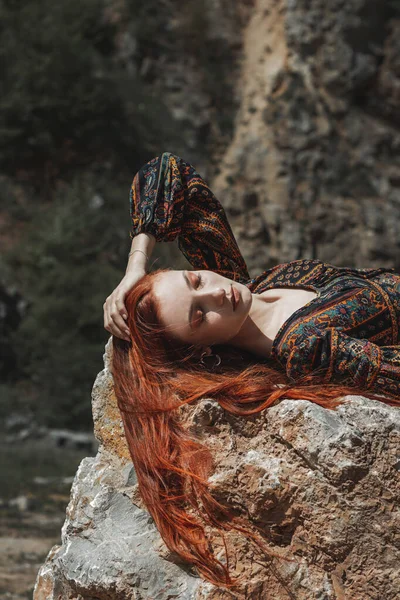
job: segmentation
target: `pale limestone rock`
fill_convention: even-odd
[[[107,346],[105,357],[105,369],[99,373],[93,388],[92,399],[95,435],[99,443],[97,457],[84,459],[80,464],[73,483],[65,522],[62,529],[62,545],[53,547],[38,575],[34,595],[35,600],[88,598],[121,599],[179,598],[186,599],[193,598],[201,580],[189,574],[180,567],[160,557],[160,537],[151,517],[142,507],[137,492],[136,477],[125,442],[122,423],[113,390],[112,378],[109,367],[111,339]]]
[[[260,414],[249,418],[232,417],[209,399],[188,408],[185,415],[192,429],[213,452],[216,468],[210,479],[216,497],[228,502],[240,514],[246,514],[263,531],[273,550],[283,557],[294,558],[295,563],[274,559],[274,571],[265,566],[252,545],[236,534],[227,536],[233,573],[245,575],[246,587],[235,594],[234,598],[317,600],[351,599],[396,600],[400,582],[399,569],[400,411],[384,404],[353,396],[336,411],[328,411],[310,402],[285,400]],[[96,437],[100,444],[97,456],[83,460],[76,474],[62,532],[62,545],[51,550],[37,577],[34,600],[133,599],[148,600],[173,598],[215,600],[232,598],[231,594],[204,581],[188,568],[175,563],[140,500],[134,471],[127,450],[109,368],[112,345],[106,346],[105,369],[98,375],[93,390],[93,411]],[[220,539],[215,537],[216,554],[223,558]]]

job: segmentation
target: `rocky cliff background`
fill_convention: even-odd
[[[100,367],[99,355],[108,335],[102,328],[102,303],[123,276],[129,244],[128,187],[137,169],[148,159],[167,149],[188,159],[206,178],[225,207],[252,275],[279,263],[300,258],[317,258],[334,264],[363,267],[393,266],[399,270],[400,150],[399,126],[400,80],[400,4],[398,0],[304,1],[245,0],[233,3],[223,0],[180,3],[173,0],[88,0],[83,11],[77,2],[30,1],[22,5],[5,3],[2,8],[4,54],[8,58],[2,116],[5,135],[0,145],[1,211],[2,352],[3,394],[14,405],[30,395],[29,408],[41,409],[41,418],[52,424],[53,412],[46,409],[57,392],[67,426],[91,422],[86,396]],[[157,249],[155,266],[184,264],[174,244]],[[73,393],[63,374],[66,364],[75,380]]]
[[[400,97],[400,21],[394,18],[394,3],[365,0],[340,1],[298,0],[291,2],[259,2],[255,4],[247,27],[244,31],[244,49],[241,79],[241,103],[236,116],[234,136],[224,154],[221,172],[215,180],[215,189],[231,212],[238,236],[251,268],[256,271],[277,263],[305,257],[319,259],[341,265],[385,265],[399,267],[399,153],[400,143],[398,113]]]
[[[123,276],[129,244],[128,190],[135,171],[148,159],[167,149],[191,161],[208,181],[225,208],[252,275],[278,263],[300,258],[316,258],[342,266],[399,266],[400,227],[400,4],[398,0],[261,0],[181,2],[174,0],[89,0],[83,5],[77,0],[29,0],[23,3],[3,2],[0,7],[0,32],[4,69],[4,92],[1,99],[0,182],[0,410],[3,428],[12,428],[13,449],[29,427],[33,437],[40,426],[87,430],[92,427],[90,392],[108,336],[102,326],[102,303]],[[14,464],[4,435],[2,451],[10,469],[3,471],[2,499],[7,515],[16,510],[8,503],[31,491],[29,457]],[[156,249],[154,266],[184,264],[174,244]],[[18,470],[23,463],[29,474],[12,479],[7,473]],[[0,586],[11,599],[10,578],[4,577]]]

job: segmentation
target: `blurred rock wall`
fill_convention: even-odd
[[[393,3],[376,0],[277,0],[257,0],[244,33],[243,61],[239,81],[241,97],[233,138],[224,155],[220,173],[213,181],[215,191],[227,208],[240,244],[253,274],[275,264],[301,258],[317,258],[341,266],[393,266],[400,269],[399,249],[400,245],[400,19],[400,12]]]

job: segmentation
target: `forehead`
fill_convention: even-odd
[[[184,335],[186,337],[191,333],[188,322],[188,314],[190,306],[190,294],[184,279],[182,271],[171,270],[161,273],[156,277],[153,289],[154,294],[159,302],[159,309],[161,322],[172,334],[180,338]]]
[[[156,275],[154,285],[154,291],[157,296],[166,295],[176,292],[177,289],[181,290],[184,280],[182,275],[182,271],[174,270],[167,270],[169,271],[164,271]]]

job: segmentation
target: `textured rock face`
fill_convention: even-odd
[[[200,580],[190,576],[178,566],[161,558],[156,550],[160,543],[160,537],[147,511],[143,510],[137,491],[136,477],[125,442],[122,423],[113,390],[112,378],[108,369],[111,347],[110,341],[107,348],[105,368],[98,376],[93,388],[93,411],[95,434],[100,445],[96,458],[84,458],[77,472],[71,491],[71,499],[67,509],[67,517],[62,530],[62,546],[54,546],[39,574],[34,595],[35,600],[90,598],[109,599],[192,598]]]
[[[226,414],[215,402],[208,400],[186,408],[184,416],[191,428],[214,453],[216,468],[210,479],[217,497],[230,504],[238,514],[246,515],[262,530],[272,549],[283,557],[293,558],[294,562],[277,559],[269,566],[247,541],[235,534],[226,536],[233,573],[244,575],[244,589],[234,594],[213,586],[196,576],[187,566],[175,564],[139,497],[135,476],[124,440],[122,425],[116,404],[109,367],[111,343],[106,348],[104,370],[98,375],[93,390],[93,411],[96,436],[100,445],[97,457],[83,459],[75,478],[62,535],[62,545],[52,548],[38,575],[34,600],[83,599],[206,599],[250,598],[254,599],[339,600],[396,600],[400,583],[399,566],[400,435],[399,410],[358,397],[348,397],[349,403],[335,411],[328,411],[306,401],[284,401],[261,414],[245,419]],[[216,553],[223,556],[220,538],[215,538]]]
[[[254,275],[275,264],[299,258],[318,258],[337,265],[360,266],[395,266],[399,268],[400,172],[400,135],[398,130],[400,101],[400,21],[394,17],[400,13],[392,4],[375,0],[333,0],[327,3],[322,0],[257,0],[244,34],[244,55],[241,79],[241,98],[232,141],[223,158],[220,173],[213,183],[215,191],[226,207],[251,271]]]
[[[169,150],[189,159],[209,182],[227,211],[252,276],[276,264],[302,258],[316,258],[341,266],[375,267],[386,266],[400,268],[400,131],[400,3],[396,0],[246,0],[238,3],[225,0],[181,3],[163,0],[157,17],[164,23],[154,44],[141,49],[126,31],[120,38],[118,55],[163,97],[174,125],[182,134]]]
[[[400,556],[399,543],[400,455],[399,410],[354,396],[334,413],[304,401],[284,401],[254,418],[234,418],[208,399],[186,410],[187,423],[213,452],[216,468],[211,480],[216,494],[259,527],[275,552],[294,561],[276,560],[269,566],[246,540],[234,534],[227,536],[233,574],[245,576],[245,589],[235,595],[204,582],[186,566],[175,564],[140,499],[112,387],[107,347],[105,369],[98,376],[92,393],[95,433],[100,445],[97,457],[84,459],[75,477],[60,546],[53,547],[38,575],[34,600],[157,599],[221,600],[230,598],[318,600],[393,600],[398,597]],[[237,62],[225,76],[228,87],[237,75],[234,104],[238,107],[231,141],[226,148],[228,134],[219,131],[213,116],[212,96],[205,88],[194,57],[175,47],[182,60],[142,64],[156,78],[173,116],[189,129],[188,156],[205,176],[216,173],[210,185],[225,206],[252,275],[278,263],[299,258],[318,258],[339,265],[399,267],[400,182],[400,24],[392,5],[375,0],[259,0],[240,3],[243,15],[223,0],[206,3],[210,21],[209,38],[223,40]],[[224,156],[216,171],[199,149],[203,137],[210,148],[210,135],[219,140],[212,156]],[[180,16],[171,15],[170,30],[182,31]],[[220,559],[224,557],[219,537],[213,542]]]
[[[194,164],[208,178],[213,168],[213,162],[220,158],[232,136],[235,114],[240,102],[240,88],[237,84],[240,74],[240,60],[243,40],[242,32],[252,11],[253,0],[234,2],[230,0],[204,0],[200,2],[177,2],[173,0],[150,0],[147,11],[142,11],[143,18],[158,24],[157,35],[153,32],[151,41],[131,31],[124,21],[123,1],[112,0],[113,16],[120,22],[120,34],[117,40],[117,59],[125,65],[131,73],[140,73],[141,80],[150,86],[155,94],[161,96],[167,109],[166,119],[171,121],[171,128],[179,132],[172,148],[155,148],[155,152],[169,150],[181,155]]]

